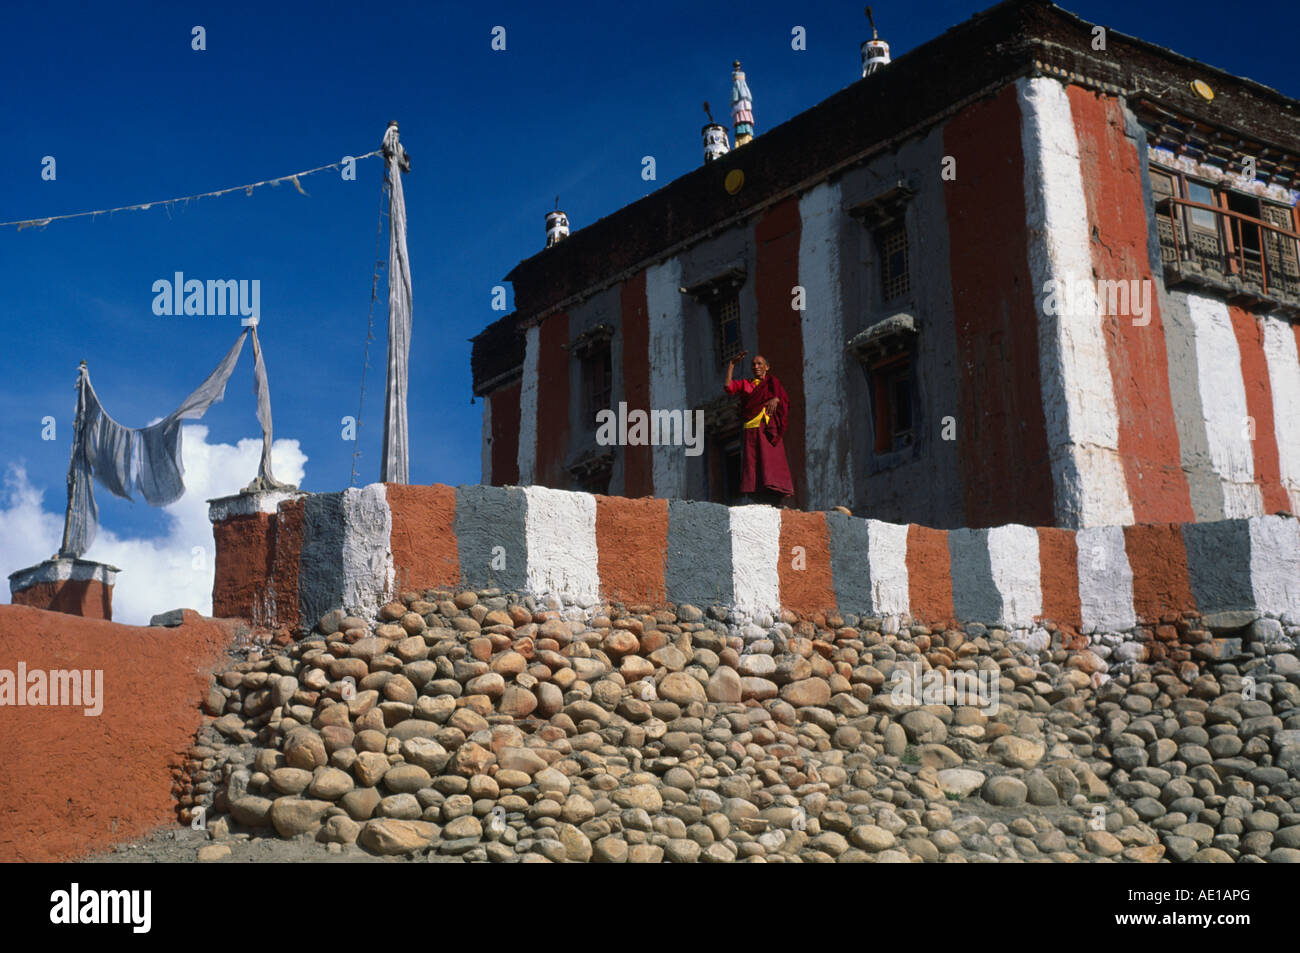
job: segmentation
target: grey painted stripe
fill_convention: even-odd
[[[1133,592],[1133,574],[1127,557],[1123,530],[1120,526],[1080,529],[1075,536],[1082,621],[1085,631],[1124,632],[1136,625]]]
[[[527,577],[526,500],[523,490],[515,487],[496,487],[470,485],[457,487],[454,520],[462,584],[468,586],[496,586],[505,591],[524,592]]]
[[[688,603],[703,607],[714,605],[730,605],[734,602],[730,515],[728,506],[713,503],[669,500],[668,546],[669,550],[665,574],[669,600],[676,603]]]
[[[1200,524],[1184,524],[1182,530],[1185,545],[1191,587],[1197,610],[1203,613],[1256,608],[1251,576],[1251,538],[1249,521],[1244,519]]]
[[[345,520],[342,492],[310,495],[305,499],[299,567],[299,608],[302,625],[313,626],[327,611],[343,607],[344,587],[344,572],[343,555]]]
[[[989,549],[989,530],[962,528],[948,531],[954,606],[955,614],[959,620],[987,623],[996,623],[1002,621],[1003,603],[1001,595],[994,581]]]
[[[824,514],[828,531],[834,592],[839,611],[863,615],[874,614],[869,557],[869,532],[867,520],[832,511]]]

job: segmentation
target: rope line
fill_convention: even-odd
[[[203,193],[106,209],[31,219],[0,222],[0,228],[15,226],[18,231],[31,227],[43,228],[53,222],[137,210],[147,210],[156,205],[164,206],[170,218],[172,206],[176,203],[224,195],[243,190],[250,196],[255,189],[268,185],[277,186],[284,182],[291,182],[301,194],[307,195],[299,180],[307,176],[332,169],[337,169],[343,164],[341,160],[330,164],[275,178]],[[382,151],[378,149],[352,158],[358,160],[381,155]]]

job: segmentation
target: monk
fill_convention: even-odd
[[[771,372],[769,364],[762,355],[756,355],[752,362],[753,379],[732,380],[736,364],[743,360],[747,352],[743,351],[729,362],[724,388],[728,394],[740,395],[743,427],[741,492],[747,495],[749,502],[780,506],[783,499],[795,493],[783,442],[783,438],[789,415],[790,402],[787,392]]]

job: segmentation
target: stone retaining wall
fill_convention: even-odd
[[[214,616],[243,616],[274,627],[309,627],[333,607],[369,614],[404,590],[443,586],[491,586],[593,606],[599,599],[630,604],[684,603],[731,606],[737,618],[762,621],[786,610],[809,616],[832,609],[865,615],[909,617],[929,623],[969,622],[1026,629],[1044,618],[1085,632],[1124,632],[1194,612],[1232,628],[1262,616],[1300,622],[1300,523],[1291,517],[1267,516],[1198,524],[1160,524],[1073,530],[1016,526],[946,531],[827,513],[647,498],[628,499],[534,487],[371,485],[337,493],[213,500],[211,512],[217,544]]]

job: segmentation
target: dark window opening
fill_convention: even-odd
[[[885,303],[906,295],[910,290],[910,282],[906,226],[900,220],[881,229],[877,234],[877,241],[880,257],[881,298]]]
[[[585,391],[585,413],[593,422],[599,412],[610,408],[612,395],[612,368],[611,351],[609,343],[599,346],[582,358],[582,369]]]
[[[743,351],[741,338],[740,315],[738,297],[732,296],[720,300],[711,306],[715,327],[715,344],[720,366],[725,366]]]
[[[608,495],[611,473],[610,468],[604,468],[593,472],[575,481],[577,485],[576,489],[595,495]]]
[[[911,446],[914,438],[914,422],[912,388],[912,362],[910,354],[901,354],[889,358],[874,365],[871,370],[873,385],[874,423],[874,449],[877,454],[891,453]]]
[[[740,442],[736,439],[723,447],[723,459],[725,474],[725,484],[728,503],[738,501],[741,496],[740,486],[741,482],[743,457]]]

